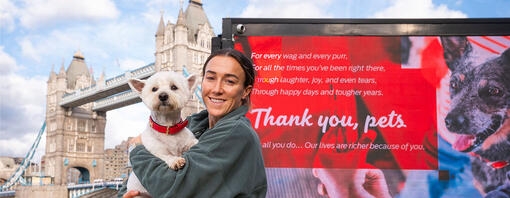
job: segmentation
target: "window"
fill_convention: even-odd
[[[85,120],[78,120],[78,131],[85,132],[86,132],[86,124]]]
[[[75,141],[71,140],[67,143],[69,143],[68,146],[68,152],[74,152],[74,142]]]
[[[76,152],[85,152],[85,144],[83,143],[77,143],[76,146]]]

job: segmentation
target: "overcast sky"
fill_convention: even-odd
[[[181,3],[179,0],[17,0],[0,0],[0,156],[9,156],[24,157],[32,144],[45,119],[46,82],[51,71],[57,71],[63,65],[67,68],[75,51],[80,50],[84,56],[87,65],[92,68],[96,79],[103,71],[107,79],[155,61],[154,60],[155,43],[154,36],[162,12],[165,21],[175,23]],[[202,0],[205,11],[216,34],[220,34],[222,17],[237,17],[336,18],[481,18],[510,17],[510,0],[415,0],[411,1],[407,0]],[[135,136],[144,129],[149,111],[141,104],[137,104],[107,112],[106,148],[111,148],[131,136]],[[38,148],[37,159],[43,154],[45,144],[43,139]],[[188,0],[181,4],[186,8]]]

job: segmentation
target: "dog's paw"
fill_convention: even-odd
[[[180,157],[178,157],[172,164],[170,168],[172,168],[174,170],[182,169],[184,166],[186,162],[186,160],[184,158]]]

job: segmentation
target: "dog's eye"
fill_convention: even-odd
[[[458,88],[458,83],[456,81],[452,81],[451,83],[450,81],[450,88],[454,89]]]
[[[490,96],[501,96],[502,94],[502,92],[499,88],[495,87],[489,87],[487,91]]]
[[[177,90],[179,88],[177,86],[173,85],[169,88],[171,88],[171,90]]]
[[[479,96],[483,98],[499,97],[503,96],[503,91],[498,87],[492,86],[488,86],[483,88],[479,90]]]
[[[152,92],[156,92],[158,89],[157,87],[153,87],[152,90]]]
[[[455,80],[451,80],[450,83],[450,92],[451,90],[452,94],[455,94],[459,88],[460,86],[460,85],[459,81]]]

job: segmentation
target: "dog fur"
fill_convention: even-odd
[[[472,171],[475,178],[475,186],[488,197],[510,197],[509,176],[510,166],[494,168],[490,163],[510,163],[510,157],[510,108],[510,49],[505,50],[501,55],[478,64],[473,48],[467,37],[459,36],[441,37],[446,63],[452,73],[450,79],[450,91],[451,103],[450,110],[445,118],[445,123],[448,130],[459,135],[453,146],[455,150],[472,154]]]
[[[128,83],[133,92],[137,93],[144,103],[151,111],[151,118],[160,125],[167,126],[173,126],[181,121],[181,111],[192,94],[196,83],[196,77],[192,75],[186,79],[184,76],[171,71],[159,71],[146,80],[130,79]],[[158,132],[151,128],[150,123],[141,134],[142,143],[146,149],[159,158],[166,162],[171,169],[176,170],[183,168],[186,162],[182,155],[186,151],[198,142],[194,135],[186,128],[172,135]],[[127,190],[137,190],[141,192],[144,197],[150,197],[147,191],[141,184],[136,175],[132,172],[129,177],[127,185]]]

